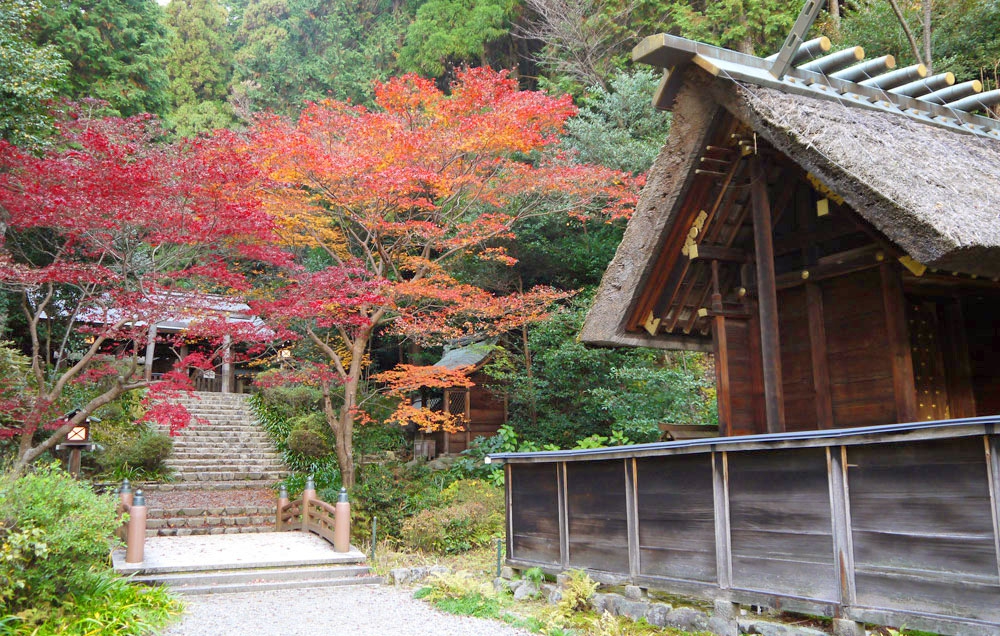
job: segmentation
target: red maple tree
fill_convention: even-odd
[[[160,381],[146,379],[142,363],[152,324],[183,315],[192,321],[186,336],[202,339],[217,350],[231,341],[270,339],[274,334],[229,323],[205,307],[204,293],[239,294],[248,284],[233,263],[264,259],[278,263],[280,254],[269,248],[273,224],[252,192],[258,174],[234,136],[224,133],[208,138],[166,144],[154,118],[143,116],[126,119],[71,118],[60,124],[60,136],[49,150],[37,155],[0,141],[0,212],[3,224],[0,251],[0,287],[20,302],[28,344],[26,378],[0,377],[0,396],[18,395],[16,410],[0,418],[0,437],[20,436],[15,470],[21,470],[64,438],[71,428],[127,391],[149,387],[150,417],[169,423],[172,430],[187,423],[187,413],[159,399],[175,391],[190,390],[186,367],[211,365],[212,352],[183,359]],[[37,431],[43,427],[56,429],[53,435],[37,443]],[[63,326],[53,343],[51,325]],[[71,418],[61,415],[76,408]]]
[[[334,433],[344,484],[353,485],[352,436],[362,405],[358,398],[370,361],[366,355],[373,336],[379,331],[396,333],[422,343],[473,333],[496,333],[542,317],[548,306],[563,294],[544,287],[501,297],[456,279],[447,266],[458,258],[513,262],[500,245],[520,219],[539,214],[623,214],[635,198],[635,184],[626,175],[603,168],[576,164],[555,151],[564,122],[576,112],[569,97],[555,98],[539,92],[521,91],[507,73],[478,68],[461,71],[447,95],[428,80],[409,75],[376,85],[376,106],[371,109],[332,100],[308,106],[296,123],[275,116],[262,119],[250,134],[259,167],[271,180],[265,201],[279,223],[281,237],[296,257],[312,254],[312,271],[292,270],[257,308],[273,322],[297,331],[325,356],[343,387],[343,398],[335,404],[330,377],[322,382],[327,420]]]

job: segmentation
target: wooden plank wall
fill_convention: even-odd
[[[781,336],[781,362],[784,397],[785,426],[787,431],[814,430],[822,427],[817,425],[816,400],[816,393],[814,384],[808,309],[805,286],[782,291],[779,295],[779,332]]]
[[[511,557],[527,561],[542,563],[560,563],[560,530],[557,464],[513,465],[510,471],[510,504],[509,509]]]
[[[994,635],[1000,633],[1000,435],[992,434],[901,443],[890,437],[856,444],[695,453],[649,457],[509,465],[510,563],[527,567],[538,564],[554,569],[583,568],[612,581],[631,580],[648,587],[743,602],[796,608],[813,613],[953,634]]]
[[[725,322],[728,353],[729,389],[727,396],[720,393],[720,399],[728,399],[730,407],[728,411],[732,420],[728,423],[720,421],[721,434],[729,436],[762,433],[766,429],[762,399],[762,372],[759,351],[759,330],[755,321],[728,319]]]
[[[983,438],[973,438],[847,448],[851,515],[855,557],[857,597],[860,605],[899,610],[920,609],[929,613],[965,617],[1000,623],[1000,587],[993,507]]]
[[[1000,298],[992,297],[983,298],[966,298],[962,307],[970,357],[971,377],[977,415],[1000,414],[1000,367],[997,363],[997,351],[1000,351]]]
[[[625,475],[626,463],[622,460],[575,462],[566,464],[566,489],[568,520],[569,563],[572,567],[593,569],[610,572],[629,572],[628,549],[629,542],[625,488]]]
[[[835,578],[830,575],[835,572],[828,477],[825,448],[728,453],[729,481],[729,498],[733,578],[733,587],[818,600],[837,600],[839,589]]]
[[[869,426],[899,421],[896,405],[892,350],[888,345],[887,319],[882,278],[877,268],[814,283],[782,290],[779,296],[779,323],[785,429],[790,431]],[[723,435],[739,435],[765,432],[760,398],[761,390],[759,344],[754,338],[754,321],[727,319],[725,323],[729,382],[728,396],[720,392],[719,400],[729,400],[732,422],[727,426],[720,420]],[[811,311],[811,305],[821,305],[820,311]],[[810,320],[821,320],[822,324],[811,325]],[[824,391],[820,401],[817,386]],[[824,356],[821,361],[814,360],[814,355]]]
[[[666,458],[637,459],[638,524],[639,536],[640,573],[645,576],[654,576],[711,583],[716,580],[715,526],[711,455],[697,454]]]

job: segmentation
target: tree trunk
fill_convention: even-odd
[[[350,380],[345,386],[345,399],[344,406],[338,411],[333,405],[329,382],[324,382],[322,386],[324,402],[324,414],[327,422],[334,434],[336,455],[341,472],[342,485],[350,490],[355,484],[352,435],[353,421],[353,411],[347,408],[348,403],[353,401],[349,398],[350,393]],[[356,385],[353,391],[356,395]]]
[[[931,25],[932,21],[932,0],[922,0],[922,8],[923,12],[922,21],[924,56],[925,64],[929,73],[933,70],[932,63],[932,43],[931,39],[932,33]]]
[[[839,0],[829,0],[828,7],[830,17],[835,29],[839,31],[840,25],[840,4]]]

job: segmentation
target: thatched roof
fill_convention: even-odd
[[[722,112],[732,115],[844,199],[849,207],[913,259],[932,268],[989,278],[1000,277],[1000,141],[927,124],[911,117],[860,107],[849,100],[841,102],[738,82],[722,74],[716,77],[695,65],[688,65],[676,87],[673,128],[649,176],[647,184],[616,255],[606,273],[582,333],[582,340],[591,344],[656,346],[662,348],[708,348],[703,335],[656,334],[625,330],[626,317],[650,277],[651,267],[673,224],[713,123]]]
[[[1000,276],[1000,141],[967,135],[923,124],[905,117],[780,92],[772,89],[734,85],[732,99],[722,96],[726,106],[788,156],[844,198],[853,209],[918,262],[933,267],[989,277]]]

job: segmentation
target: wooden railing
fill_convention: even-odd
[[[558,571],[571,568],[587,569],[594,578],[716,599],[829,616],[838,620],[907,627],[963,636],[997,636],[1000,626],[1000,417],[685,441],[615,448],[495,455],[490,458],[506,462],[509,565]]]
[[[335,505],[323,501],[317,497],[313,477],[309,476],[301,498],[289,502],[287,490],[283,485],[279,495],[276,516],[276,531],[300,530],[311,532],[323,538],[332,544],[336,552],[350,552],[350,506],[345,488],[341,489],[338,500]]]

